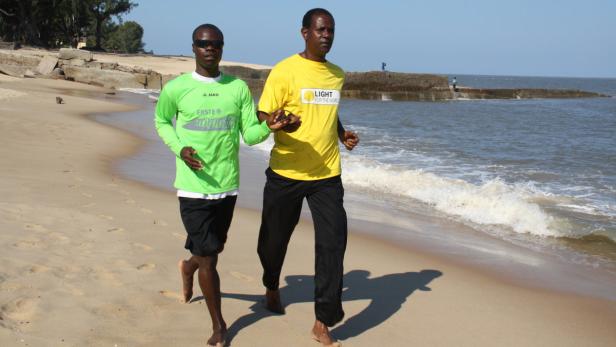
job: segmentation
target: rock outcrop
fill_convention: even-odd
[[[137,67],[126,66],[115,63],[99,62],[94,60],[92,52],[82,50],[61,48],[57,54],[41,50],[41,53],[21,54],[17,51],[0,51],[0,72],[17,77],[36,77],[61,78],[73,81],[113,88],[133,88],[160,89],[164,82],[171,78],[168,76],[164,76],[154,71]]]
[[[604,96],[599,94],[576,90],[530,89],[486,89],[459,87],[455,90],[449,86],[447,78],[439,75],[401,73],[382,71],[352,72],[346,73],[342,96],[349,98],[381,100],[420,101],[438,101],[460,99],[517,99],[540,98],[575,98]],[[156,71],[136,66],[121,65],[115,62],[97,61],[91,52],[82,50],[62,48],[56,53],[45,51],[36,51],[24,54],[14,50],[0,50],[0,73],[18,77],[36,77],[59,78],[111,88],[132,88],[161,89],[164,84],[177,75],[163,75]],[[244,66],[222,65],[221,70],[225,73],[237,76],[246,82],[254,95],[260,95],[270,70],[249,68]]]

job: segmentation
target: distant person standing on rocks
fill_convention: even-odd
[[[455,91],[457,91],[457,80],[455,76],[454,76],[452,80],[452,84],[454,92]]]
[[[227,327],[221,312],[220,279],[216,268],[219,253],[223,251],[233,214],[239,187],[239,161],[238,154],[240,133],[245,143],[251,145],[261,142],[267,138],[272,130],[279,129],[288,124],[288,119],[280,117],[276,111],[262,123],[258,122],[252,96],[245,82],[232,76],[220,73],[219,67],[224,45],[223,34],[219,28],[211,24],[201,24],[192,33],[192,49],[195,55],[196,67],[194,72],[182,75],[167,83],[161,92],[155,111],[155,125],[157,132],[176,157],[176,177],[174,185],[177,189],[181,217],[187,233],[185,247],[193,256],[178,263],[182,280],[184,301],[189,302],[193,294],[192,290],[194,273],[198,270],[198,280],[213,324],[213,333],[206,343],[211,346],[221,347],[225,345]],[[173,118],[177,123],[174,129]]]
[[[382,70],[383,72],[386,71],[386,63],[384,62],[382,62]]]

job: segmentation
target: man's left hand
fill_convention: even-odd
[[[354,149],[354,148],[359,142],[359,137],[356,132],[348,131],[344,131],[339,137],[341,142],[342,142],[346,149],[350,151]]]

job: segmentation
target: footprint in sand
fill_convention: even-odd
[[[97,204],[92,202],[84,205],[81,206],[88,208],[88,207],[92,207],[96,205]]]
[[[146,208],[141,208],[140,211],[145,214],[152,214],[152,211]]]
[[[39,224],[32,223],[28,223],[24,225],[24,229],[28,230],[32,230],[38,232],[46,232],[48,229],[43,226]]]
[[[29,272],[32,273],[43,273],[49,271],[50,269],[49,267],[42,265],[41,265],[36,264],[31,267],[30,266]]]
[[[58,232],[51,232],[50,231],[49,236],[57,241],[57,243],[66,244],[71,242],[70,238],[66,236],[62,233]]]
[[[11,319],[15,321],[30,321],[34,317],[37,310],[38,305],[38,301],[34,299],[30,298],[19,298],[15,300],[0,307],[0,311],[2,315]]]
[[[92,198],[93,196],[92,194],[83,192],[82,191],[81,195],[88,198]]]
[[[28,206],[22,205],[10,205],[6,203],[2,203],[2,210],[11,214],[15,214],[22,215],[25,211],[26,210],[31,210]]]
[[[232,276],[236,278],[247,282],[251,282],[255,279],[251,276],[235,271],[230,271],[231,276]]]
[[[135,200],[131,199],[125,199],[124,202],[128,204],[135,204],[136,202]]]
[[[93,243],[89,242],[82,242],[78,244],[77,247],[82,250],[88,250],[92,249],[93,245]]]
[[[0,291],[5,292],[10,292],[22,290],[24,287],[24,286],[18,283],[13,282],[9,282],[3,281],[4,282],[0,283]]]
[[[108,215],[101,214],[99,215],[98,216],[98,217],[103,218],[108,220],[112,220],[114,219],[113,217]]]
[[[159,293],[167,298],[173,299],[178,301],[182,302],[183,300],[182,296],[178,293],[171,291],[160,290]]]
[[[165,227],[166,226],[168,226],[168,223],[165,221],[161,220],[157,220],[156,223],[157,225]]]
[[[139,243],[132,243],[131,245],[136,248],[139,248],[146,251],[151,251],[153,248],[150,246],[145,244]]]
[[[42,245],[39,239],[28,239],[26,240],[22,240],[17,242],[12,245],[16,247],[17,248],[23,249],[32,248],[42,248]]]
[[[153,270],[156,266],[155,264],[148,263],[146,264],[142,264],[136,267],[138,270],[143,271],[149,271]]]
[[[113,228],[107,229],[107,232],[114,233],[120,233],[124,231],[125,231],[125,229],[121,227],[115,227]]]

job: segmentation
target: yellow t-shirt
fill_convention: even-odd
[[[273,171],[285,177],[298,180],[316,180],[340,175],[341,171],[337,132],[338,110],[341,89],[344,81],[344,71],[337,66],[328,62],[322,63],[306,59],[297,54],[278,63],[272,70],[267,79],[258,106],[258,110],[269,113],[281,108],[300,117],[302,123],[296,132],[288,133],[282,130],[274,133],[275,144],[271,152],[270,166]]]

